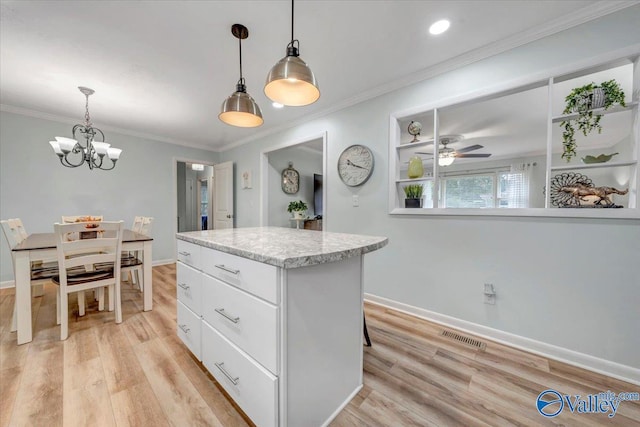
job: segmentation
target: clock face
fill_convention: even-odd
[[[343,151],[338,160],[338,173],[343,182],[348,186],[358,186],[367,181],[373,171],[374,163],[374,158],[372,152],[367,147],[360,145],[352,145]]]
[[[282,175],[282,189],[285,193],[290,194],[294,194],[298,192],[299,188],[299,173],[291,166],[288,168],[283,170]]]

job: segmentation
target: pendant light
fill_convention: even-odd
[[[236,86],[236,91],[223,102],[219,116],[220,120],[229,125],[240,127],[256,127],[263,124],[263,120],[260,108],[253,99],[246,91],[245,81],[242,75],[242,59],[241,40],[248,38],[248,29],[244,26],[240,24],[234,24],[231,30],[232,34],[239,40],[240,74],[240,78]]]
[[[320,93],[317,82],[313,73],[306,63],[299,56],[299,41],[294,38],[294,0],[291,1],[291,41],[287,46],[287,52],[286,56],[276,63],[268,74],[264,90],[265,95],[273,101],[288,106],[303,106],[311,104],[319,99]]]

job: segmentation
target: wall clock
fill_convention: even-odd
[[[296,194],[299,190],[299,183],[300,179],[299,174],[297,170],[293,168],[293,163],[289,162],[288,168],[284,169],[282,172],[282,189],[284,193],[291,194]]]
[[[366,182],[373,172],[374,164],[374,158],[371,151],[368,147],[357,144],[346,148],[341,154],[338,160],[338,173],[343,182],[348,186],[359,186]]]

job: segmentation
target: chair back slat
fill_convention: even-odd
[[[134,220],[131,230],[135,232],[139,233],[142,231],[140,231],[143,225],[144,219],[144,217],[142,216],[136,216],[135,215]]]
[[[27,238],[28,234],[20,218],[15,218],[9,221],[12,221],[14,226],[18,233],[21,238],[21,241]]]
[[[151,231],[154,218],[152,217],[143,217],[142,224],[139,233],[145,235],[145,236],[149,236],[151,235]]]
[[[9,219],[0,221],[4,234],[10,248],[12,249],[24,240],[20,231],[19,230],[15,219]]]

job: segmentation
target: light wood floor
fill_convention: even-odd
[[[33,298],[34,341],[17,347],[15,334],[9,331],[14,297],[13,289],[0,290],[0,426],[164,426],[247,426],[247,422],[221,392],[214,380],[190,354],[176,336],[175,265],[154,267],[154,310],[141,313],[142,301],[140,293],[125,284],[123,288],[123,324],[115,325],[113,313],[98,312],[92,305],[85,317],[71,320],[69,339],[59,342],[59,327],[55,325],[55,287],[47,284],[44,297]],[[604,391],[637,392],[639,387],[487,341],[486,350],[479,350],[440,335],[441,327],[408,315],[367,304],[366,316],[373,347],[364,349],[364,388],[332,423],[332,427],[353,426],[490,426],[513,425],[629,426],[640,425],[640,402],[622,402],[614,419],[601,415],[571,414],[565,409],[560,416],[548,421],[536,412],[535,399],[541,391],[552,388],[562,393],[585,395]]]

